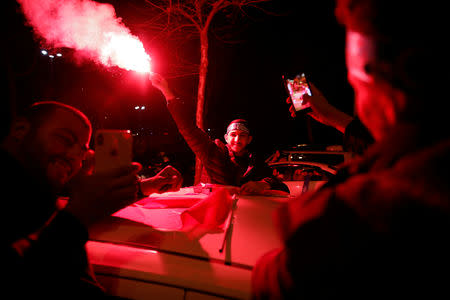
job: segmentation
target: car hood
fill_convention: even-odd
[[[190,258],[194,259],[214,261],[248,269],[252,268],[259,257],[270,250],[282,246],[272,222],[272,216],[274,212],[281,203],[288,201],[288,197],[246,196],[240,196],[237,202],[231,235],[227,236],[224,249],[220,252],[225,238],[225,230],[219,230],[207,234],[198,239],[192,239],[180,229],[180,215],[187,207],[186,203],[194,204],[208,196],[206,195],[193,193],[192,188],[183,188],[180,192],[149,197],[105,219],[89,229],[90,240],[133,246]],[[164,203],[170,203],[169,207],[163,207]]]

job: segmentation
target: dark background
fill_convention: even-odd
[[[226,13],[216,16],[210,36],[209,69],[207,84],[205,125],[212,138],[222,138],[230,120],[244,118],[249,120],[254,138],[251,149],[265,158],[277,149],[288,148],[298,144],[342,144],[342,135],[338,131],[317,122],[308,116],[291,117],[286,102],[287,95],[280,76],[292,77],[304,71],[333,105],[349,114],[353,115],[353,92],[346,79],[344,48],[344,29],[336,21],[334,14],[334,1],[286,1],[275,0],[262,6],[268,13],[253,9],[245,9],[246,15],[229,17]],[[131,129],[136,135],[136,159],[146,164],[158,162],[158,152],[164,151],[173,164],[185,174],[185,184],[191,184],[194,156],[178,132],[176,126],[167,110],[162,96],[143,75],[115,68],[108,69],[93,62],[77,60],[71,49],[55,49],[63,53],[63,57],[52,59],[39,53],[42,46],[25,23],[16,1],[7,1],[3,10],[8,24],[3,30],[4,43],[2,56],[6,62],[14,84],[12,96],[14,110],[18,110],[36,100],[57,100],[73,105],[85,112],[92,121],[95,128],[105,127]],[[175,59],[169,42],[154,38],[152,31],[142,24],[146,17],[145,0],[128,1],[110,0],[105,2],[113,4],[117,14],[132,33],[142,40],[153,61],[153,71],[167,77],[172,88],[179,94],[187,99],[194,99],[197,88],[197,76],[177,76],[171,69]],[[181,46],[177,45],[177,51],[198,64],[198,40],[192,40]],[[146,110],[134,110],[135,105],[145,106]]]

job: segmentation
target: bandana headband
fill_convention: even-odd
[[[235,130],[240,130],[245,132],[250,133],[249,129],[242,123],[238,123],[236,122],[237,123],[232,123],[228,126],[227,131],[227,135],[230,131]]]

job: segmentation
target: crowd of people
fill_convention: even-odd
[[[450,198],[449,177],[450,137],[444,126],[446,118],[444,87],[448,76],[438,71],[449,66],[445,37],[446,20],[437,1],[425,5],[406,1],[368,0],[337,0],[336,5],[336,18],[346,29],[346,61],[349,81],[355,91],[356,116],[350,116],[331,106],[318,88],[311,84],[312,96],[305,96],[312,109],[309,116],[342,132],[345,146],[356,154],[355,158],[341,166],[336,175],[317,191],[294,198],[277,210],[275,219],[283,246],[268,253],[259,259],[253,270],[252,283],[252,299],[349,298],[419,297],[426,298],[445,298],[448,294],[449,247],[446,240],[450,229]],[[89,227],[103,218],[135,202],[139,196],[181,189],[183,175],[168,163],[155,176],[139,178],[140,164],[135,163],[106,172],[93,172],[93,150],[88,149],[93,129],[85,114],[72,106],[54,101],[40,101],[6,121],[0,148],[5,177],[2,181],[5,235],[1,246],[6,254],[6,293],[19,298],[42,295],[46,298],[109,297],[95,279],[85,249]],[[232,120],[226,130],[223,141],[210,139],[206,133],[195,125],[191,107],[170,90],[168,81],[158,74],[151,74],[150,81],[166,98],[168,108],[182,136],[203,165],[205,182],[240,187],[241,193],[257,194],[269,189],[289,193],[287,186],[272,174],[266,163],[248,150],[253,130],[245,119]],[[67,203],[60,203],[61,195],[69,197]],[[425,23],[417,21],[431,16],[431,21]],[[429,109],[424,112],[424,103]]]

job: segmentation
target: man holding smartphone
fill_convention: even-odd
[[[240,186],[243,193],[258,194],[265,190],[277,190],[289,193],[288,187],[278,179],[272,175],[272,171],[265,162],[254,157],[254,155],[248,151],[247,147],[252,140],[250,129],[247,121],[242,119],[233,120],[228,126],[224,136],[226,144],[218,140],[212,141],[205,132],[196,126],[194,115],[191,107],[185,104],[183,100],[175,96],[170,89],[166,80],[158,74],[153,73],[149,76],[153,85],[161,91],[166,99],[169,110],[177,125],[179,130],[192,150],[201,161],[206,171],[208,177],[207,182],[228,185]]]
[[[268,253],[259,259],[253,270],[252,287],[253,299],[438,299],[450,298],[448,286],[450,262],[448,237],[450,233],[450,194],[449,181],[450,135],[448,129],[448,72],[439,72],[450,68],[449,47],[446,37],[449,26],[448,13],[443,2],[431,0],[426,3],[397,0],[337,0],[336,17],[346,28],[346,61],[349,81],[355,91],[355,106],[358,116],[376,141],[362,155],[345,164],[329,182],[313,193],[290,200],[277,211],[276,220],[283,246]]]
[[[105,294],[92,273],[84,246],[88,238],[88,227],[99,220],[135,202],[138,190],[138,175],[141,165],[134,163],[102,172],[92,172],[93,151],[88,149],[92,129],[90,121],[82,112],[68,105],[52,101],[34,103],[11,123],[9,132],[2,142],[0,149],[0,158],[4,176],[1,182],[1,188],[3,195],[2,207],[3,215],[1,219],[4,232],[2,239],[2,253],[7,254],[4,258],[6,279],[4,293],[22,299],[42,296],[46,299],[58,299],[65,298],[82,299],[87,297],[102,298]],[[146,189],[151,192],[157,192],[162,183],[169,181],[160,179],[166,176],[167,170],[153,181],[146,183]],[[59,202],[59,197],[64,189],[70,198],[67,203]]]

